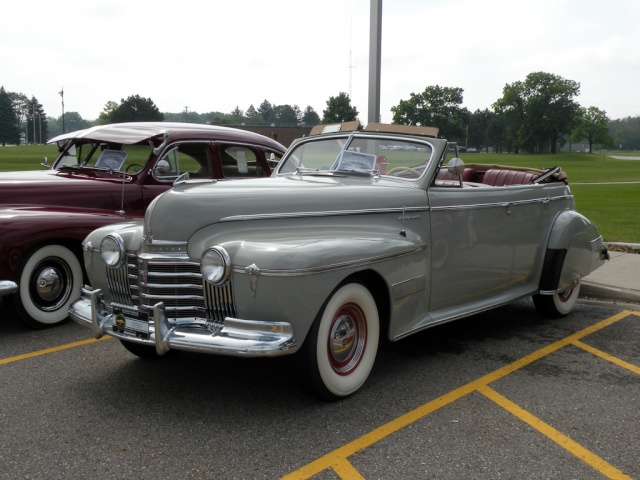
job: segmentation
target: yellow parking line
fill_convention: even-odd
[[[282,480],[307,479],[329,468],[337,471],[346,462],[348,457],[374,444],[410,424],[463,397],[472,392],[477,391],[491,383],[504,377],[520,369],[529,364],[581,339],[630,315],[639,315],[635,312],[623,311],[616,314],[524,357],[516,361],[427,403],[348,443],[283,477]],[[351,477],[339,477],[346,480]]]
[[[602,351],[584,343],[576,340],[572,342],[572,344],[588,352],[605,360],[615,364],[632,372],[640,375],[640,368],[634,365],[612,356]]]
[[[577,457],[608,478],[613,480],[622,479],[632,479],[624,473],[562,433],[525,410],[488,386],[478,388],[479,392],[518,418],[526,423],[563,448]]]
[[[333,469],[338,475],[342,480],[364,480],[364,478],[346,459],[341,462],[333,465]]]
[[[104,340],[110,339],[112,337],[103,337],[100,339],[89,339],[71,343],[58,346],[37,351],[6,358],[0,360],[0,365],[8,364],[14,362],[31,358],[72,348],[93,343]]]

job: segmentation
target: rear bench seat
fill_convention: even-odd
[[[522,170],[514,170],[507,168],[491,168],[484,170],[480,164],[479,168],[465,167],[462,176],[463,184],[471,182],[475,186],[487,185],[492,186],[525,185],[530,183],[542,173],[541,172]],[[448,172],[447,168],[441,168],[437,175],[436,181],[438,186],[459,186],[459,177]]]
[[[530,184],[534,178],[535,178],[539,175],[533,172],[509,170],[497,169],[489,169],[484,174],[481,180],[482,183],[493,186],[518,185]]]

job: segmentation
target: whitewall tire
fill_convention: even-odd
[[[360,283],[349,283],[339,288],[330,298],[314,323],[307,340],[307,366],[306,373],[315,392],[324,399],[335,400],[351,395],[363,385],[371,372],[377,353],[380,331],[378,309],[375,301],[369,290]]]
[[[19,290],[14,296],[14,302],[17,312],[24,323],[35,328],[42,328],[56,325],[67,319],[70,304],[80,296],[83,279],[83,271],[78,257],[69,249],[60,245],[48,245],[40,248],[28,255],[18,273]]]
[[[547,317],[552,318],[560,318],[569,314],[573,309],[579,296],[580,285],[579,283],[574,287],[552,295],[542,295],[538,294],[533,296],[533,301],[538,312]]]

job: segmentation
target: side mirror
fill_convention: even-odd
[[[171,172],[171,168],[170,164],[167,160],[161,159],[163,160],[159,160],[153,170],[153,171],[161,176],[167,175]]]
[[[448,162],[447,167],[448,172],[453,175],[460,176],[463,174],[465,166],[462,159],[455,157],[457,158],[453,158]]]
[[[42,166],[47,169],[48,169],[52,168],[49,166],[47,157],[44,157],[44,159],[40,166]]]

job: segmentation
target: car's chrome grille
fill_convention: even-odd
[[[107,268],[107,283],[114,301],[117,303],[125,305],[133,305],[138,303],[139,290],[138,289],[138,275],[137,260],[135,254],[128,253],[126,264],[120,269]]]
[[[147,254],[137,257],[133,254],[128,256],[127,265],[119,269],[108,269],[108,285],[115,303],[126,305],[134,305],[150,313],[158,302],[164,302],[167,317],[171,319],[200,320],[221,324],[227,316],[236,317],[236,310],[233,289],[231,283],[220,287],[210,285],[204,281],[200,269],[200,263],[184,255],[159,255]]]

